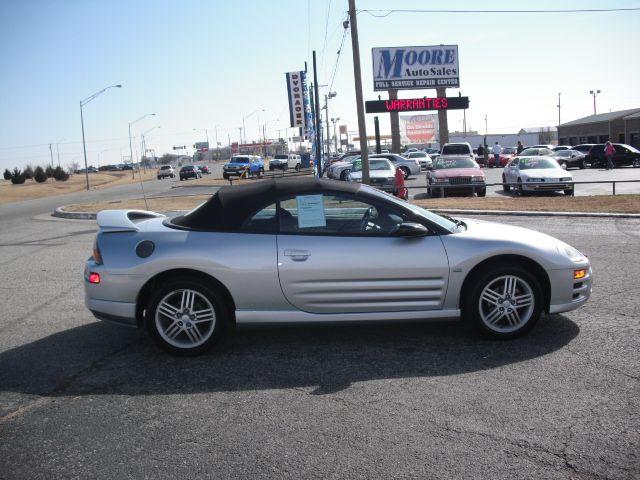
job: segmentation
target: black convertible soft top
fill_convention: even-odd
[[[245,219],[259,210],[275,202],[276,198],[291,195],[310,193],[318,193],[327,191],[342,192],[356,194],[361,184],[324,179],[308,176],[295,177],[267,179],[245,184],[233,186],[223,186],[205,203],[183,216],[176,217],[167,222],[170,225],[197,230],[220,231],[235,231],[239,230]]]

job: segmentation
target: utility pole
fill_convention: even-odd
[[[336,123],[341,119],[338,117],[334,118],[331,119],[331,120],[333,124],[334,142],[334,153],[337,154],[338,152],[338,141],[336,133]]]
[[[380,130],[379,127],[379,120],[378,116],[375,116],[374,119],[375,142],[376,146],[376,154],[380,154],[381,152]]]
[[[362,184],[370,184],[368,152],[364,105],[363,100],[359,43],[357,29],[357,17],[356,13],[355,0],[349,0],[349,22],[351,30],[352,50],[357,109],[359,138],[362,164]]]
[[[464,109],[463,112],[463,135],[466,139],[466,130],[467,132],[466,125],[466,109]],[[461,91],[460,93],[459,91],[459,97],[463,96],[462,95]]]
[[[54,163],[52,151],[52,145],[50,142],[49,146],[51,162],[51,166],[53,169]]]
[[[559,92],[558,95],[558,102],[557,106],[558,110],[558,125],[562,124],[561,123],[561,92]]]
[[[390,115],[391,139],[392,143],[391,149],[392,153],[401,154],[401,143],[399,121],[399,111],[392,111]],[[390,102],[398,99],[398,89],[393,89],[388,91],[388,95]]]

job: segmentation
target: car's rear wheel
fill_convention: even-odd
[[[463,307],[463,315],[466,320],[470,320],[484,335],[499,339],[513,338],[524,334],[532,328],[539,319],[543,310],[543,295],[541,286],[537,278],[522,267],[505,265],[487,269],[479,274],[474,280],[472,290]]]
[[[350,169],[345,169],[347,170],[343,170],[340,175],[340,180],[345,181],[347,181],[351,171]]]
[[[638,159],[634,159],[632,164],[634,168],[640,168],[640,158],[636,158]]]
[[[148,332],[158,346],[171,353],[188,356],[201,354],[210,348],[221,338],[228,323],[228,313],[223,299],[214,289],[202,283],[184,278],[179,278],[164,283],[154,293],[147,306],[145,321]]]

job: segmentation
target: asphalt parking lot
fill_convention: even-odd
[[[637,183],[616,183],[616,194],[640,193],[640,168],[624,167],[612,170],[596,169],[586,169],[582,170],[573,168],[568,170],[575,182],[581,182],[623,180],[639,180]],[[574,194],[578,196],[593,195],[608,195],[612,193],[612,183],[602,184],[582,184],[576,185]],[[407,180],[407,186],[414,187],[410,189],[410,195],[422,197],[426,196],[426,172],[420,174]],[[483,168],[487,183],[502,183],[502,168]],[[487,190],[487,196],[514,196],[515,192],[503,192],[502,186],[489,186]],[[553,193],[543,192],[542,195],[563,195],[562,192]]]
[[[545,231],[588,253],[596,273],[592,300],[580,310],[543,319],[528,337],[506,343],[483,340],[457,323],[445,323],[239,330],[220,350],[201,358],[175,358],[158,351],[144,334],[95,321],[83,306],[82,271],[96,228],[92,221],[3,218],[0,208],[0,280],[3,311],[0,322],[0,478],[335,478],[469,478],[628,479],[640,477],[640,301],[637,295],[640,222],[635,220],[505,217],[498,220]]]

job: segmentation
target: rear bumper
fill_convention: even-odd
[[[101,320],[107,321],[130,327],[137,328],[137,323],[135,313],[136,307],[135,303],[115,302],[111,301],[99,300],[86,297],[85,299],[85,303],[87,307],[95,317]]]

